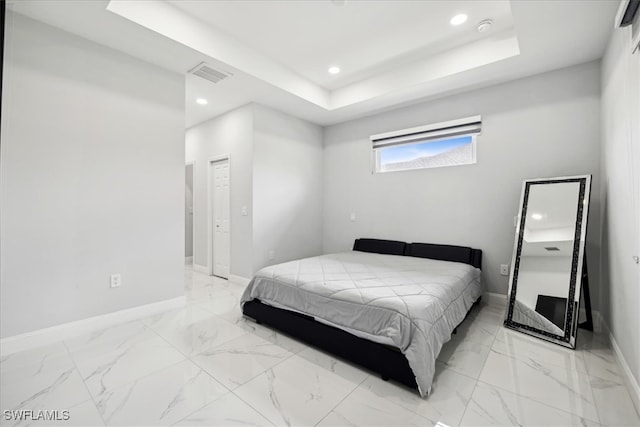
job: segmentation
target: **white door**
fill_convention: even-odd
[[[213,163],[212,162],[213,170],[213,252],[212,257],[213,275],[225,278],[229,278],[230,264],[230,223],[229,219],[230,213],[229,167],[229,159]]]

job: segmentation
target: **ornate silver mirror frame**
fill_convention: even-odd
[[[526,180],[523,184],[509,283],[508,304],[504,326],[570,348],[575,348],[582,285],[589,286],[586,279],[585,246],[591,179],[590,175]]]

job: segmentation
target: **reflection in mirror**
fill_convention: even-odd
[[[510,280],[509,305],[505,325],[571,347],[575,345],[576,304],[580,296],[580,271],[584,249],[590,177],[578,177],[525,181]]]

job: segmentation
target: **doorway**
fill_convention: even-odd
[[[194,223],[193,219],[194,205],[194,162],[188,162],[185,166],[185,264],[189,265],[193,264],[194,242]]]
[[[210,219],[209,248],[209,274],[228,279],[230,272],[230,158],[227,156],[209,160],[209,215]]]

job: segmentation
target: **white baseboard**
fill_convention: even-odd
[[[228,280],[233,282],[236,283],[246,286],[249,284],[250,280],[250,279],[241,276],[233,275],[229,275],[229,276]]]
[[[636,408],[636,410],[640,415],[640,387],[637,381],[633,375],[613,335],[609,332],[609,337],[613,348],[617,357],[619,364],[622,368],[624,375],[625,382],[629,390],[634,404]]]
[[[507,302],[507,296],[508,295],[489,292],[484,292],[483,297],[487,303],[491,305],[495,305],[506,306]]]
[[[152,315],[172,309],[183,307],[186,303],[185,296],[139,306],[85,319],[25,333],[1,339],[0,344],[0,355],[4,356],[9,354],[50,344],[72,337],[106,328],[116,324],[134,320]]]
[[[631,396],[631,399],[639,415],[640,413],[640,386],[637,379],[634,376],[615,339],[603,317],[598,312],[599,323],[602,329],[602,332],[608,336],[611,343],[619,365],[622,368],[624,381]],[[594,324],[595,322],[595,315],[594,317]]]
[[[191,257],[185,257],[185,265],[189,265],[193,264],[193,256],[189,256]]]
[[[209,274],[209,270],[208,266],[205,266],[193,263],[193,269],[196,273],[197,272],[204,274]]]

